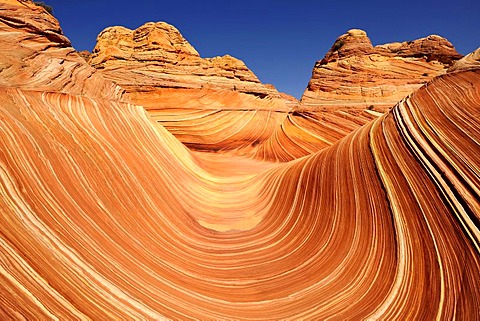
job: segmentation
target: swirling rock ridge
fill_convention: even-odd
[[[0,48],[11,48],[11,54],[1,51],[0,60],[11,66],[0,71],[0,320],[70,320],[175,319],[312,320],[316,319],[445,320],[479,320],[480,276],[480,162],[478,156],[480,137],[480,69],[476,68],[475,55],[465,57],[456,70],[435,78],[395,105],[392,110],[349,131],[320,150],[306,151],[329,133],[314,125],[321,122],[305,120],[306,128],[325,136],[300,134],[294,122],[310,116],[297,112],[281,135],[274,129],[262,145],[262,154],[284,157],[281,162],[225,150],[199,152],[185,146],[143,107],[132,102],[126,90],[91,67],[63,40],[61,45],[32,29],[33,21],[48,21],[57,29],[55,39],[65,39],[53,17],[26,1],[0,0]],[[286,143],[290,137],[304,138],[303,154],[291,149],[295,142]],[[209,127],[212,135],[227,130],[221,117]],[[37,57],[39,64],[25,62],[26,57]]]

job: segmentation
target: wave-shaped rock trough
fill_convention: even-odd
[[[124,101],[114,85],[96,86],[113,93],[104,97],[78,83],[73,91],[60,87],[34,89],[8,80],[9,75],[1,73],[0,108],[0,319],[270,319],[443,319],[478,320],[480,257],[480,178],[479,143],[480,69],[464,69],[438,77],[397,104],[390,112],[378,118],[361,113],[345,115],[339,110],[335,117],[350,119],[325,146],[320,143],[328,137],[327,125],[306,114],[290,113],[286,117],[292,126],[272,124],[270,136],[244,157],[230,151],[209,153],[190,150],[141,107]],[[299,127],[308,129],[308,133],[297,133]],[[356,116],[365,117],[354,126]]]

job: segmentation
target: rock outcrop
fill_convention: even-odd
[[[450,42],[440,36],[434,35],[412,41],[373,46],[365,31],[354,29],[339,37],[324,58],[316,63],[309,83],[301,100],[304,108],[311,110],[334,107],[349,107],[361,109],[374,109],[382,112],[392,107],[400,100],[433,78],[444,73],[457,60],[462,58]]]
[[[96,69],[89,66],[71,46],[70,41],[64,36],[57,20],[42,7],[34,5],[30,0],[22,1],[2,1],[0,3],[0,57],[0,86],[15,86],[22,89],[44,91],[51,90],[80,95],[88,94],[106,97],[118,98],[122,95],[123,90],[110,81],[105,80]]]
[[[88,50],[78,51],[79,56],[81,56],[84,60],[88,62],[89,61],[91,57],[91,53]]]
[[[448,69],[448,72],[464,71],[467,70],[476,69],[480,68],[480,48],[479,48],[474,51],[456,62],[453,66]]]
[[[192,47],[176,28],[164,22],[153,23],[149,22],[135,30],[131,30],[124,27],[110,27],[101,32],[97,39],[97,43],[90,60],[91,65],[100,70],[109,79],[126,89],[127,93],[135,102],[139,101],[147,108],[158,105],[185,108],[202,106],[202,98],[206,94],[201,90],[229,91],[245,94],[245,103],[238,108],[261,108],[286,110],[286,108],[277,91],[273,88],[263,85],[241,60],[228,55],[211,58],[201,58],[197,51]],[[172,94],[171,88],[182,89],[181,96],[190,96],[190,104],[181,103],[176,105],[173,99],[164,102],[163,98],[168,99]],[[228,107],[237,107],[243,95],[235,95],[236,99],[234,103],[220,100],[217,105]],[[148,99],[141,98],[148,95]]]
[[[280,125],[290,108],[275,87],[262,84],[252,71],[241,61],[228,55],[212,58],[202,58],[175,27],[163,22],[155,23],[149,22],[135,30],[119,27],[110,27],[101,32],[89,62],[107,78],[126,90],[125,96],[128,100],[145,108],[153,120],[165,127],[189,147],[202,150],[229,150],[251,146],[267,139],[272,133],[273,128]],[[211,133],[213,124],[221,122],[221,132]]]

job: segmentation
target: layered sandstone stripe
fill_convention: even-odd
[[[96,47],[89,61],[108,78],[126,89],[126,96],[135,103],[144,106],[152,118],[172,133],[182,142],[191,148],[203,151],[229,151],[235,155],[243,155],[259,159],[287,161],[319,151],[388,110],[404,97],[434,77],[445,72],[454,61],[461,57],[448,41],[438,36],[431,36],[409,42],[389,44],[373,47],[365,32],[360,30],[352,30],[338,38],[323,60],[318,62],[301,103],[283,94],[279,94],[273,86],[261,84],[258,79],[241,61],[229,56],[208,59],[201,58],[197,52],[173,26],[160,22],[146,24],[135,30],[119,27],[108,28],[99,35]]]
[[[448,72],[462,71],[467,70],[472,70],[480,68],[480,48],[479,48],[474,51],[456,62],[453,66],[448,69]]]
[[[2,317],[117,318],[145,318],[258,319],[368,318],[395,319],[477,319],[478,313],[479,234],[478,124],[466,120],[463,115],[478,112],[480,71],[443,76],[396,107],[392,112],[318,153],[290,163],[265,163],[205,154],[192,156],[169,134],[152,125],[140,107],[55,93],[47,94],[3,88],[2,93],[2,167],[1,176],[2,240]]]
[[[265,100],[259,105],[257,97],[232,91],[205,89],[199,90],[194,96],[191,92],[179,89],[164,90],[163,95],[168,96],[168,100],[173,104],[159,105],[154,109],[146,108],[148,114],[153,121],[164,127],[183,143],[193,149],[205,151],[234,150],[241,148],[251,149],[271,136],[275,128],[279,127],[286,117],[289,110],[285,107],[277,108],[274,102]],[[143,100],[140,105],[145,106]],[[154,101],[156,96],[152,94]],[[144,99],[148,98],[147,94]]]
[[[323,149],[332,145],[345,136],[369,122],[382,115],[382,113],[368,110],[356,110],[351,108],[339,109],[327,108],[321,111],[296,110],[289,113],[283,122],[277,126],[270,137],[259,144],[252,147],[242,148],[236,151],[237,154],[244,152],[252,158],[273,161],[286,162],[318,152]]]
[[[27,90],[56,91],[82,95],[86,94],[117,99],[121,98],[123,90],[111,82],[106,80],[93,68],[88,66],[85,62],[71,46],[70,42],[63,34],[57,20],[45,11],[42,7],[34,5],[31,1],[2,1],[0,3],[0,24],[1,28],[0,39],[0,57],[0,86],[13,86]]]

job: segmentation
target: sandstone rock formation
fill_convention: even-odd
[[[34,5],[31,1],[12,1],[1,1],[0,19],[2,30],[0,37],[0,43],[5,45],[0,46],[0,86],[15,86],[22,89],[32,90],[49,91],[53,90],[75,94],[90,94],[105,97],[119,98],[124,90],[111,82],[106,80],[93,68],[87,65],[71,46],[70,42],[63,34],[57,20],[42,7]]]
[[[294,111],[289,113],[280,125],[275,127],[274,131],[267,139],[260,142],[252,148],[248,146],[240,149],[235,153],[248,155],[256,159],[271,161],[287,162],[321,151],[321,150],[334,144],[342,138],[366,124],[382,115],[382,113],[369,110],[341,109],[318,111]]]
[[[478,49],[459,60],[451,67],[448,70],[448,72],[464,71],[465,70],[476,69],[480,68],[480,48],[478,48]]]
[[[126,98],[135,103],[144,106],[153,118],[169,130],[184,143],[194,148],[206,150],[233,149],[249,145],[253,142],[265,140],[271,133],[272,124],[280,125],[289,108],[276,89],[271,86],[263,85],[242,61],[228,55],[212,58],[202,58],[175,27],[163,22],[155,23],[149,22],[135,30],[119,27],[110,27],[101,32],[90,60],[91,65],[101,71],[103,75],[126,90]],[[212,124],[220,119],[224,122],[222,133],[211,132]],[[258,129],[257,122],[265,123],[266,127]]]
[[[204,88],[215,90],[226,90],[248,94],[263,99],[267,98],[278,99],[280,94],[273,88],[263,85],[258,79],[245,65],[242,61],[228,55],[222,57],[206,58],[201,58],[197,51],[188,43],[176,28],[164,22],[153,23],[149,22],[133,31],[124,27],[110,27],[101,32],[91,58],[91,65],[101,70],[105,76],[124,88],[134,99],[146,93],[151,93],[159,99],[154,102],[162,103],[162,90],[167,88],[200,90]],[[171,106],[189,108],[185,104]],[[196,91],[192,91],[190,95],[195,95]],[[187,90],[182,95],[190,94]],[[227,100],[225,105],[229,107]],[[285,107],[279,104],[279,108]],[[169,105],[174,103],[169,101]]]
[[[453,63],[461,57],[450,42],[439,36],[433,35],[413,41],[373,46],[365,31],[354,29],[338,38],[324,58],[316,63],[309,83],[301,100],[303,107],[312,110],[327,108],[351,107],[359,109],[373,109],[383,112],[394,106],[400,100],[433,78],[444,73]]]
[[[89,61],[91,57],[91,53],[89,51],[85,50],[78,52],[79,56],[81,56],[84,60],[88,62]]]
[[[0,72],[0,320],[89,319],[198,319],[313,320],[317,319],[448,320],[480,320],[478,305],[480,298],[480,178],[478,151],[480,120],[477,116],[480,104],[480,68],[443,74],[403,100],[389,112],[348,134],[328,147],[289,162],[274,162],[231,155],[225,152],[205,153],[189,150],[159,123],[154,123],[143,107],[120,101],[125,98],[100,94],[112,84],[99,75],[96,86],[89,86],[88,65],[68,46],[50,52],[36,30],[23,27],[37,21],[43,13],[23,6],[21,1],[0,0],[0,31],[2,48],[16,48],[20,34],[24,51],[34,51],[38,60],[58,59],[67,65],[78,58],[78,74],[67,69],[57,76],[67,85],[49,79],[57,69],[24,62],[24,56],[0,54],[0,61],[37,78],[38,90],[7,72]],[[289,140],[297,126],[283,128],[285,135],[263,150],[268,154],[280,146],[287,152],[296,153]],[[327,136],[314,120],[301,125],[319,137]],[[209,130],[219,133],[225,131],[223,120],[217,121]],[[307,114],[295,113],[293,122]],[[338,118],[338,127],[346,123]]]

